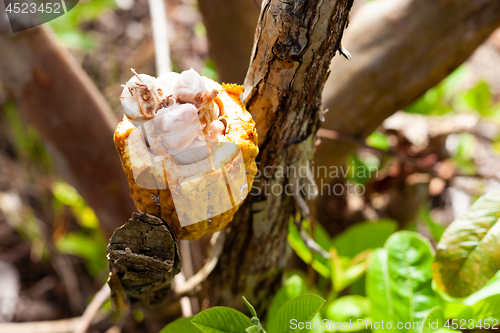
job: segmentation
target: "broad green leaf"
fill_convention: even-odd
[[[373,222],[364,222],[356,224],[345,231],[333,239],[331,246],[336,248],[340,256],[352,257],[368,249],[372,249],[382,247],[391,234],[395,232],[398,224],[392,220],[385,219]]]
[[[469,211],[451,224],[447,229],[437,247],[437,252],[433,268],[436,286],[453,297],[464,297],[470,295],[484,286],[496,273],[500,268],[500,223],[496,223],[500,216],[500,191],[493,191],[480,198],[470,207]]]
[[[294,274],[287,278],[287,279],[283,285],[272,300],[271,305],[268,312],[268,318],[276,318],[278,312],[281,307],[286,303],[300,295],[305,295],[311,293],[306,284],[305,278],[297,274]],[[314,329],[304,329],[303,332],[320,333],[324,332],[322,328],[318,328]],[[321,322],[322,320],[321,316],[319,313],[311,320],[314,322]],[[270,322],[271,320],[267,321]]]
[[[270,318],[269,327],[269,333],[286,333],[290,332],[297,333],[302,330],[298,327],[294,329],[291,328],[291,322],[293,318],[298,322],[309,322],[319,311],[325,302],[324,298],[314,295],[301,295],[284,304],[279,310],[275,318]]]
[[[464,300],[463,301],[464,304],[469,305],[473,305],[489,297],[494,296],[500,295],[500,280],[494,280],[473,294],[468,297]]]
[[[468,305],[464,304],[460,307],[456,308],[461,311],[453,317],[459,320],[464,320],[473,322],[477,324],[481,320],[483,324],[488,323],[493,326],[495,319],[498,325],[500,322],[500,295],[494,295],[481,300],[476,303],[472,305]]]
[[[366,280],[366,289],[367,295],[370,300],[372,309],[371,312],[371,320],[381,322],[382,319],[386,322],[396,322],[395,318],[393,297],[391,295],[391,283],[388,271],[388,256],[386,248],[376,250],[375,252],[368,270]]]
[[[444,316],[443,310],[440,306],[436,306],[430,310],[422,321],[422,325],[419,331],[421,333],[433,333],[437,332],[444,327],[446,320]]]
[[[176,320],[163,328],[160,332],[161,333],[180,333],[178,332],[187,333],[201,333],[201,331],[192,324],[191,321],[193,317],[188,317],[190,318],[181,318]]]
[[[268,313],[268,318],[276,318],[277,314],[279,310],[284,304],[298,296],[308,294],[309,292],[306,281],[301,276],[297,275],[293,275],[284,282],[282,286],[278,291],[272,301]]]
[[[433,257],[433,252],[429,241],[418,233],[407,231],[400,231],[391,236],[386,243],[384,249],[376,252],[369,269],[367,279],[367,293],[372,305],[372,322],[391,321],[393,326],[393,330],[374,329],[374,332],[390,331],[395,332],[418,332],[417,328],[407,329],[396,329],[397,322],[421,323],[428,310],[437,305],[438,301],[432,289],[432,273],[431,268]]]
[[[338,299],[333,302],[327,307],[326,314],[327,319],[336,323],[347,323],[351,322],[354,324],[349,327],[346,326],[337,330],[340,332],[353,332],[361,330],[365,328],[365,324],[358,328],[356,325],[358,319],[362,319],[365,323],[369,320],[370,308],[370,301],[364,297],[356,295],[345,296]]]
[[[255,326],[250,319],[242,313],[234,309],[223,307],[214,307],[201,312],[191,322],[200,330],[205,333],[240,333],[245,332],[248,327]]]

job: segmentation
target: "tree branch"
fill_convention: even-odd
[[[336,75],[331,77],[326,83],[323,98],[324,106],[330,110],[326,115],[324,128],[355,136],[362,140],[381,124],[384,119],[413,102],[427,90],[438,83],[467,59],[474,51],[500,24],[500,2],[493,0],[461,0],[439,1],[404,0],[384,0],[368,3],[359,9],[346,32],[343,44],[353,54],[353,59],[349,61],[340,57],[333,59],[331,69],[335,69]],[[319,145],[315,160],[317,165],[340,165],[356,146],[342,140]]]
[[[338,49],[352,1],[348,0],[333,1],[307,0],[292,1],[266,0],[262,5],[250,67],[245,82],[245,102],[257,123],[260,152],[258,160],[261,173],[265,170],[269,177],[268,182],[272,186],[298,185],[302,180],[297,175],[280,176],[275,173],[278,167],[289,166],[297,168],[305,165],[312,157],[315,133],[318,126],[320,110],[320,95],[327,77],[330,61]],[[220,304],[238,307],[240,303],[237,295],[244,294],[263,311],[267,300],[281,283],[281,273],[286,264],[288,222],[295,209],[295,200],[287,195],[264,194],[266,184],[258,178],[253,185],[255,189],[235,215],[218,265],[209,278],[206,290],[211,305]]]
[[[39,27],[13,34],[9,31],[7,19],[4,11],[0,16],[0,79],[5,87],[14,98],[23,115],[37,130],[54,158],[56,166],[65,178],[74,185],[86,201],[94,210],[99,218],[103,230],[109,237],[115,228],[127,220],[134,208],[133,203],[129,196],[129,188],[114,147],[112,137],[114,129],[118,121],[102,96],[90,79],[67,51],[63,50],[58,44],[52,31]]]

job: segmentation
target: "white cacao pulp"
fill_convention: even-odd
[[[219,90],[207,90],[204,80],[197,72],[192,69],[180,73],[168,73],[156,78],[143,74],[138,74],[132,69],[134,76],[125,84],[120,98],[126,117],[138,128],[142,129],[147,143],[155,154],[175,156],[179,164],[192,164],[207,158],[210,153],[210,143],[217,143],[225,134],[225,126],[221,119],[221,110],[216,101]]]

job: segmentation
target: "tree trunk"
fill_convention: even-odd
[[[90,79],[67,51],[60,47],[50,30],[39,27],[13,34],[10,31],[5,13],[0,13],[0,79],[7,90],[13,96],[23,115],[38,131],[53,157],[56,165],[64,177],[75,186],[84,199],[95,211],[105,233],[110,236],[115,229],[126,221],[135,209],[129,194],[128,185],[112,140],[113,131],[118,121],[103,97]]]
[[[284,175],[280,172],[291,166],[297,170],[311,160],[320,114],[320,97],[326,80],[331,59],[339,48],[352,0],[325,1],[317,0],[286,1],[282,0],[266,0],[262,5],[250,67],[245,82],[244,101],[257,124],[260,152],[258,158],[260,175],[254,183],[254,189],[235,216],[218,265],[207,281],[206,292],[210,305],[221,304],[236,307],[241,306],[241,300],[238,296],[244,294],[262,311],[266,302],[281,283],[281,274],[286,264],[288,223],[295,210],[295,202],[290,193],[297,192],[302,180],[297,174]],[[274,188],[276,193],[266,193],[266,187],[268,191]],[[289,192],[278,193],[280,188]]]

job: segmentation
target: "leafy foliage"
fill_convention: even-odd
[[[248,328],[253,325],[250,319],[239,311],[230,308],[222,307],[215,307],[203,311],[190,321],[198,328],[198,329],[205,333],[239,333],[244,331]]]
[[[181,318],[164,327],[160,333],[169,333],[180,332],[193,333],[197,332],[210,333],[239,333],[243,332],[252,333],[266,333],[261,323],[253,306],[243,297],[244,301],[253,317],[251,319],[239,311],[225,307],[215,307],[203,311],[193,318]],[[270,319],[269,326],[269,333],[283,333],[292,332],[297,333],[303,330],[299,328],[290,329],[290,318],[296,319],[300,322],[305,322],[310,320],[318,313],[325,301],[321,297],[314,295],[301,295],[290,300],[281,305],[277,311],[275,316]]]
[[[479,199],[472,205],[468,212],[450,225],[439,242],[434,267],[434,278],[438,287],[454,297],[465,297],[482,288],[496,273],[500,268],[500,248],[499,244],[500,230],[500,224],[497,223],[500,216],[500,191],[493,191]]]
[[[378,250],[375,257],[370,266],[367,281],[367,292],[372,304],[372,319],[376,322],[391,322],[394,327],[400,322],[421,322],[425,316],[427,311],[437,305],[437,299],[432,289],[432,273],[431,268],[433,257],[433,252],[429,242],[419,234],[407,231],[402,231],[391,236],[383,249]],[[402,329],[397,332],[414,332],[415,330]]]

